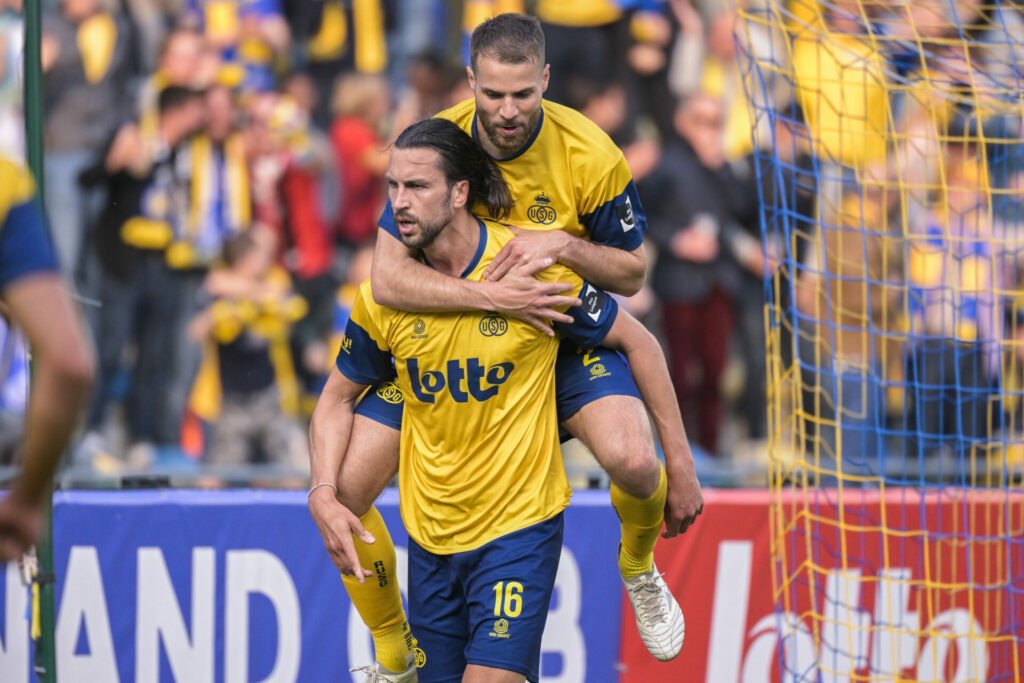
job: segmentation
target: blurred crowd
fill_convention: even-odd
[[[976,0],[925,4],[797,1],[761,4],[672,0],[49,0],[43,23],[45,204],[59,256],[90,322],[99,359],[99,385],[71,463],[103,473],[146,472],[170,462],[202,463],[219,483],[253,463],[277,465],[301,482],[306,460],[305,419],[333,362],[355,287],[367,276],[383,202],[388,142],[407,125],[472,96],[465,72],[468,33],[484,18],[503,11],[532,11],[544,24],[552,80],[546,98],[577,108],[621,146],[633,172],[648,219],[649,286],[624,303],[662,336],[690,440],[709,456],[760,450],[768,431],[768,392],[780,371],[767,365],[766,343],[777,344],[803,390],[793,390],[801,442],[863,454],[882,427],[928,435],[991,434],[993,396],[1007,380],[1005,353],[1017,327],[1017,228],[1022,190],[1019,87],[1024,19],[1014,5],[983,6]],[[0,150],[22,155],[20,0],[0,0]],[[937,389],[915,401],[908,394],[914,380]]]
[[[763,118],[763,139],[773,140],[758,162],[775,177],[762,185],[767,246],[778,259],[770,286],[769,327],[782,359],[770,390],[793,395],[773,403],[780,435],[815,460],[819,480],[840,473],[864,480],[953,479],[974,485],[997,481],[1024,462],[1021,446],[1022,270],[1024,263],[1024,107],[1020,98],[1024,61],[1024,20],[1019,3],[867,3],[844,0],[828,4],[791,4],[786,21],[784,60],[750,40],[747,56],[758,76],[749,100],[758,112],[769,112],[780,85],[794,88],[789,103]],[[766,10],[745,12],[750,29],[768,24]]]

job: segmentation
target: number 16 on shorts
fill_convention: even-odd
[[[494,615],[498,619],[494,622],[493,632],[488,635],[493,637],[508,638],[508,631],[509,625],[507,619],[517,617],[522,613],[523,601],[522,597],[523,585],[517,581],[499,581],[492,587],[495,594],[494,609]]]

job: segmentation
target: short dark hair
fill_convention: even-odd
[[[392,146],[396,149],[413,149],[422,148],[435,150],[441,157],[440,167],[445,177],[449,187],[464,180],[469,181],[469,194],[467,206],[471,207],[478,202],[485,206],[491,219],[502,220],[507,218],[514,204],[509,187],[496,163],[484,151],[476,141],[450,120],[438,118],[431,118],[410,125],[398,137]]]
[[[160,91],[158,98],[158,110],[160,114],[164,114],[170,111],[180,109],[191,103],[194,100],[198,100],[205,96],[203,92],[185,87],[172,85],[164,88]]]
[[[542,66],[545,62],[545,37],[539,20],[535,17],[517,13],[504,13],[483,22],[473,31],[470,42],[471,67],[476,70],[478,58],[482,55],[502,63],[513,64],[534,62]]]

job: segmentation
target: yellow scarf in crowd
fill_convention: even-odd
[[[167,262],[173,268],[178,269],[209,265],[209,258],[197,252],[195,245],[212,205],[216,200],[212,190],[219,185],[210,181],[211,174],[216,172],[212,141],[205,135],[194,136],[190,145],[191,163],[191,198],[189,215],[182,235],[168,247]],[[228,227],[233,234],[248,229],[251,219],[251,202],[248,170],[243,139],[240,134],[234,133],[228,137],[224,144],[225,170],[224,188],[228,212]]]

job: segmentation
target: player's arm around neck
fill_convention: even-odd
[[[447,276],[425,265],[415,257],[415,251],[410,249],[384,229],[379,229],[374,255],[371,278],[373,299],[377,304],[400,310],[415,312],[439,312],[457,310],[487,310],[490,303],[481,284]]]
[[[583,239],[567,235],[568,239],[558,258],[559,262],[569,267],[590,283],[607,291],[624,296],[633,296],[643,287],[646,272],[647,260],[645,249],[642,245],[633,250],[627,251],[616,247],[595,244]]]
[[[635,381],[647,408],[653,419],[664,454],[668,486],[664,537],[670,538],[686,530],[700,513],[704,504],[691,452],[665,358],[659,342],[642,324],[626,312],[621,310],[603,343],[607,346],[620,349],[626,356]]]
[[[643,284],[646,270],[646,253],[642,244],[634,250],[629,251],[613,246],[600,245],[571,235],[561,230],[535,230],[512,228],[517,235],[504,246],[483,274],[488,281],[495,282],[501,281],[512,269],[545,259],[551,259],[572,269],[586,281],[604,290],[625,296],[631,296],[639,291]]]
[[[464,310],[479,310],[500,312],[524,321],[550,336],[554,333],[544,320],[572,321],[570,317],[553,309],[562,306],[572,306],[579,302],[573,297],[560,296],[573,288],[569,283],[545,283],[532,278],[533,274],[549,266],[554,261],[541,259],[528,264],[497,282],[478,282],[447,276],[423,264],[414,257],[413,252],[387,231],[379,229],[371,275],[373,299],[379,305],[411,312],[434,312]]]
[[[367,543],[374,543],[374,538],[364,528],[356,515],[340,503],[336,497],[338,476],[351,436],[356,401],[366,387],[349,379],[334,367],[316,405],[310,422],[310,445],[311,487],[308,498],[308,506],[334,564],[343,574],[356,576],[360,583],[371,573],[361,566],[353,543],[353,533]]]

